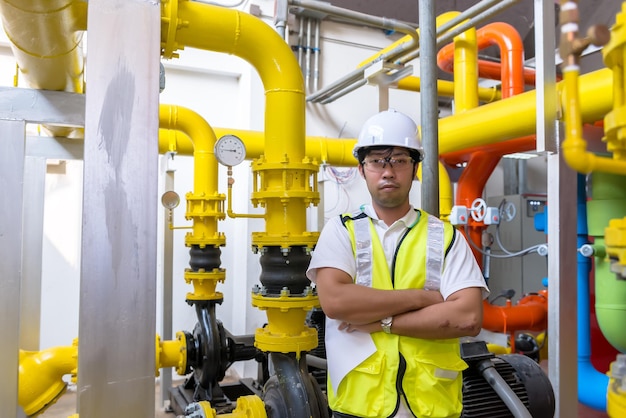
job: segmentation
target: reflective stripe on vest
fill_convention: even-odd
[[[444,259],[444,223],[439,219],[429,214],[426,217],[428,221],[426,250],[426,280],[424,288],[428,290],[439,290]],[[353,216],[355,232],[356,256],[356,283],[365,286],[371,287],[372,279],[372,244],[370,232],[370,217]]]

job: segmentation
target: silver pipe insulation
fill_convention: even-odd
[[[420,97],[421,128],[422,143],[424,150],[424,158],[422,166],[421,208],[433,215],[439,217],[439,160],[438,137],[438,118],[437,65],[435,59],[422,59],[420,63],[421,90]],[[437,53],[436,43],[437,33],[434,0],[419,2],[419,22],[421,38],[420,48],[426,57],[435,57]]]

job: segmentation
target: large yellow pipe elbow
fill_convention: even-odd
[[[160,128],[181,131],[188,136],[193,146],[194,166],[194,192],[187,196],[188,204],[187,218],[193,218],[193,237],[188,237],[187,242],[191,244],[197,244],[201,245],[212,244],[218,246],[224,244],[225,239],[217,232],[217,220],[226,218],[220,204],[225,198],[218,193],[218,185],[217,160],[214,153],[214,147],[216,140],[215,133],[208,123],[197,113],[187,108],[169,105],[161,105],[159,109],[159,116]],[[168,147],[172,146],[170,137],[168,137]]]
[[[65,392],[66,384],[62,379],[65,375],[71,374],[76,376],[78,349],[76,341],[72,346],[55,347],[37,352],[32,352],[20,350],[19,357],[18,403],[23,408],[26,415],[30,416],[39,413],[55,402]]]
[[[0,7],[4,29],[10,41],[13,54],[20,69],[31,87],[40,89],[78,92],[83,92],[83,57],[81,47],[82,31],[86,30],[87,8],[87,1],[67,0],[41,1],[34,0],[0,0]]]
[[[266,98],[263,160],[256,162],[255,168],[260,174],[263,185],[255,197],[266,209],[266,229],[273,237],[300,236],[306,231],[306,201],[315,201],[314,193],[295,191],[294,196],[306,194],[306,198],[293,197],[287,187],[299,184],[309,175],[306,169],[298,173],[299,168],[308,168],[312,172],[316,167],[305,159],[305,99],[303,78],[297,61],[289,47],[275,30],[256,17],[234,10],[185,0],[179,1],[171,0],[164,3],[162,33],[165,56],[179,46],[186,46],[236,55],[250,63],[258,72],[264,85]]]

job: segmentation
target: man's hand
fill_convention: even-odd
[[[356,331],[370,333],[382,331],[382,328],[379,320],[378,321],[365,324],[353,324],[346,322],[342,322],[338,327],[339,331],[344,331],[350,333]]]

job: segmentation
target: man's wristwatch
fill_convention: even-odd
[[[391,327],[393,322],[393,318],[392,315],[381,320],[381,326],[384,333],[389,334],[391,333]]]

